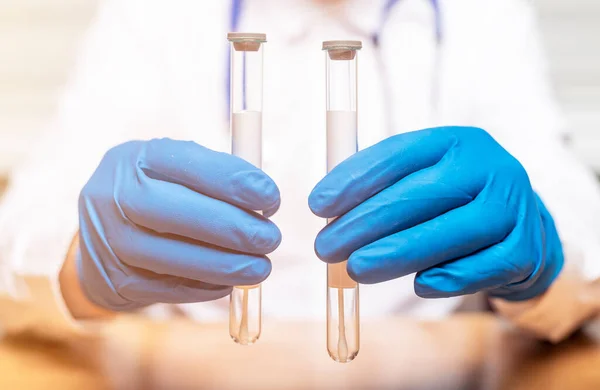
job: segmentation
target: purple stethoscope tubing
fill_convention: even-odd
[[[375,46],[379,47],[380,36],[384,28],[388,18],[394,6],[398,4],[401,0],[388,0],[383,8],[380,25],[376,32],[372,34],[371,39]],[[443,34],[441,8],[438,0],[428,0],[433,8],[435,24],[435,39],[437,47],[440,48],[443,38]],[[230,7],[230,18],[229,31],[237,31],[243,9],[244,0],[232,0]],[[231,89],[230,69],[231,53],[228,49],[227,54],[227,68],[226,81],[227,115],[229,115],[229,110]],[[437,85],[439,81],[438,73],[436,69],[436,76],[434,91],[434,97],[437,93]],[[436,68],[439,67],[439,54],[436,60]]]

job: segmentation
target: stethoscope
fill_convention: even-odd
[[[443,32],[441,8],[438,0],[427,0],[431,4],[434,15],[434,37],[436,49],[434,69],[431,98],[432,111],[437,111],[437,107],[440,83],[441,51],[441,47],[443,39]],[[382,10],[379,26],[369,37],[375,48],[379,59],[379,69],[385,79],[387,71],[381,58],[381,51],[380,38],[393,8],[401,1],[399,0],[388,0]],[[230,10],[230,31],[237,31],[243,9],[244,0],[232,0]],[[387,104],[391,104],[391,91],[386,83],[383,83],[384,87],[384,100]],[[227,106],[229,109],[230,99],[230,79],[228,70],[226,77],[226,88]],[[229,70],[231,53],[227,50],[227,69]],[[386,107],[386,112],[391,116],[392,107]],[[388,125],[391,124],[391,118],[388,118]]]

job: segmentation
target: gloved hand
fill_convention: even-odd
[[[279,229],[266,218],[251,210],[264,211],[267,218],[277,210],[280,200],[278,187],[264,172],[238,157],[210,150],[192,142],[158,139],[149,141],[132,141],[110,149],[80,194],[80,242],[76,262],[80,283],[86,295],[93,303],[111,310],[131,310],[155,303],[181,303],[213,300],[228,295],[233,285],[252,285],[262,282],[271,272],[271,263],[265,255],[276,249],[282,239]]]
[[[309,197],[309,206],[316,215],[327,218],[338,217],[318,234],[314,250],[323,261],[334,263],[348,259],[347,269],[351,277],[362,284],[378,283],[417,272],[414,283],[416,295],[429,298],[447,297],[486,291],[490,294],[510,300],[526,300],[542,293],[548,288],[560,271],[563,263],[562,247],[551,216],[532,189],[526,172],[520,163],[483,130],[474,128],[445,127],[424,130],[394,136],[356,154],[340,164],[318,183]]]

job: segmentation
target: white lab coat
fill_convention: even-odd
[[[532,11],[527,3],[517,0],[441,0],[444,37],[440,60],[437,111],[433,110],[432,97],[435,69],[434,18],[429,0],[403,0],[390,14],[383,33],[380,52],[359,31],[373,32],[379,24],[383,0],[347,0],[345,17],[338,12],[327,14],[309,0],[247,0],[239,30],[266,32],[264,108],[264,170],[278,183],[282,196],[281,210],[273,217],[284,235],[280,248],[271,255],[274,270],[264,286],[263,302],[264,318],[324,318],[325,267],[313,253],[313,240],[325,222],[311,214],[306,203],[309,192],[325,173],[324,56],[319,47],[327,39],[362,39],[364,47],[359,56],[359,140],[361,149],[393,134],[437,125],[474,125],[486,129],[524,164],[534,185],[555,217],[562,240],[584,253],[583,267],[588,278],[597,278],[600,272],[600,193],[591,174],[562,145],[560,135],[564,127],[550,89]],[[228,150],[225,78],[229,1],[105,0],[86,38],[55,122],[37,145],[32,145],[31,156],[15,173],[0,210],[0,323],[9,330],[33,329],[60,332],[78,328],[65,309],[57,284],[57,275],[69,243],[78,228],[77,201],[79,191],[109,148],[126,140],[159,137],[194,140],[213,149]],[[426,300],[414,296],[412,276],[377,285],[361,287],[361,313],[363,317],[399,314],[440,318],[455,309],[462,298]],[[179,305],[186,314],[200,322],[226,319],[227,300],[208,303]]]

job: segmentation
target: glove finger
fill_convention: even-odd
[[[258,214],[210,197],[180,185],[151,179],[144,177],[131,190],[123,192],[118,201],[125,216],[134,223],[159,233],[169,233],[237,251],[262,255],[275,251],[281,240],[281,233],[275,224]]]
[[[438,265],[470,254],[500,242],[509,235],[514,225],[515,216],[506,212],[503,205],[486,203],[479,199],[464,206],[416,226],[379,240],[352,253],[348,262],[348,270],[353,279],[361,283],[369,284],[382,282],[400,277]]]
[[[264,209],[263,215],[265,218],[269,218],[275,214],[278,210],[280,208],[281,202],[280,198],[279,198],[276,204],[270,208],[265,210]]]
[[[226,286],[258,284],[268,277],[271,271],[271,262],[267,257],[237,252],[192,240],[172,235],[160,235],[148,230],[144,230],[140,228],[133,228],[128,231],[119,234],[127,236],[127,241],[118,238],[108,240],[117,258],[126,265],[151,271],[158,274],[186,278],[212,284]]]
[[[524,261],[522,253],[519,249],[522,245],[523,233],[514,230],[504,241],[462,258],[419,272],[415,278],[415,291],[418,296],[426,298],[436,298],[456,296],[475,293],[480,291],[491,290],[512,285],[518,290],[517,284],[526,287],[533,281],[529,276],[536,274],[534,261]]]
[[[280,195],[278,187],[274,182],[265,172],[244,160],[238,157],[225,153],[214,151],[190,141],[178,141],[165,138],[146,141],[143,157],[138,163],[139,168],[147,176],[152,178],[182,185],[211,197],[251,210],[261,211],[273,208],[279,201]]]
[[[333,221],[318,234],[315,243],[315,250],[319,258],[327,262],[337,262],[345,260],[353,252],[364,246],[395,233],[412,227],[436,217],[448,211],[464,205],[472,201],[472,182],[462,183],[462,177],[454,174],[446,168],[445,164],[440,164],[412,174],[375,195]]]
[[[434,165],[441,159],[454,142],[450,132],[442,128],[405,133],[391,137],[357,153],[338,165],[317,184],[309,196],[309,206],[313,212],[320,217],[329,218],[340,216],[372,196],[410,174]]]
[[[144,306],[159,303],[168,303],[172,304],[202,302],[211,301],[222,298],[230,294],[232,288],[228,286],[215,285],[191,279],[153,273],[153,272],[132,267],[127,267],[126,273],[126,277],[118,278],[113,278],[113,284],[116,291],[121,297],[129,301],[135,302],[139,305]]]

